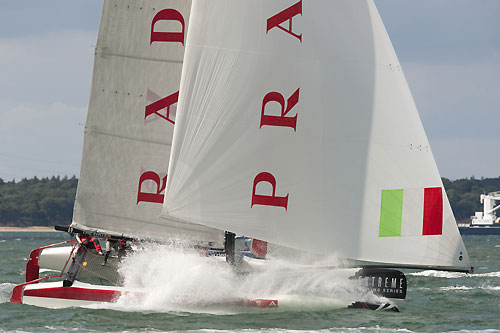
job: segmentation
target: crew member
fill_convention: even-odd
[[[106,250],[104,259],[103,266],[107,264],[108,259],[112,249],[116,250],[117,251],[118,259],[119,261],[125,254],[126,250],[128,246],[127,245],[126,240],[119,238],[106,237]]]
[[[98,240],[93,237],[89,235],[83,234],[79,234],[77,237],[80,242],[78,249],[72,259],[72,262],[69,268],[65,278],[63,281],[63,287],[71,287],[79,272],[82,267],[86,265],[85,259],[88,251],[95,252],[100,255],[102,255],[102,250]]]
[[[81,234],[83,235],[79,235],[80,240],[82,245],[86,247],[87,249],[91,251],[95,251],[97,254],[101,255],[103,254],[102,249],[100,245],[98,240],[93,237],[89,235]]]

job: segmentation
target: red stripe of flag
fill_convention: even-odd
[[[442,190],[440,186],[435,188],[424,188],[424,205],[423,228],[423,235],[442,235],[443,217],[443,205]]]

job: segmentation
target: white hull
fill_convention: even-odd
[[[61,271],[62,267],[64,267],[68,259],[73,248],[72,246],[66,246],[62,247],[55,247],[43,249],[40,253],[39,257],[38,262],[39,267],[43,269],[48,269],[57,271]],[[66,272],[69,267],[68,264],[64,271]]]
[[[78,307],[82,307],[91,305],[97,303],[94,301],[72,300],[68,299],[62,299],[43,297],[36,297],[25,296],[23,299],[23,304],[33,305],[36,306],[48,308],[55,308]]]
[[[122,288],[118,287],[95,285],[75,281],[71,287],[63,287],[63,281],[51,282],[27,285],[22,292],[21,303],[26,304],[50,308],[76,307],[85,306],[98,303],[107,303],[115,301],[126,291]]]

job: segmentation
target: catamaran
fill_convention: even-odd
[[[351,270],[351,277],[365,279],[367,287],[388,297],[405,298],[406,278],[394,268],[429,269],[468,272],[472,269],[414,101],[385,27],[372,0],[203,0],[185,1],[161,0],[132,2],[105,0],[97,45],[81,169],[73,220],[68,232],[123,238],[146,239],[180,238],[197,247],[225,254],[231,263],[234,251],[234,233],[255,239],[256,249],[266,247],[321,257],[336,256],[342,258],[343,267]],[[54,303],[111,301],[126,291],[119,287],[84,284],[77,280],[65,288],[61,281],[40,283],[32,273],[27,282],[15,288],[12,301],[50,306]],[[354,308],[394,308],[387,304],[353,303]],[[262,300],[244,301],[248,304],[278,305],[264,296]],[[81,246],[77,242],[72,258]]]

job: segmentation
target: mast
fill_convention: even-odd
[[[276,1],[194,0],[192,9],[181,83],[179,113],[175,128],[163,215],[189,223],[196,223],[253,237],[310,253],[334,255],[354,261],[402,267],[419,267],[470,270],[469,259],[444,190],[428,141],[399,62],[373,1],[284,0]]]
[[[226,262],[231,265],[234,265],[235,261],[235,234],[231,232],[226,231],[225,234],[224,249],[226,257]]]

